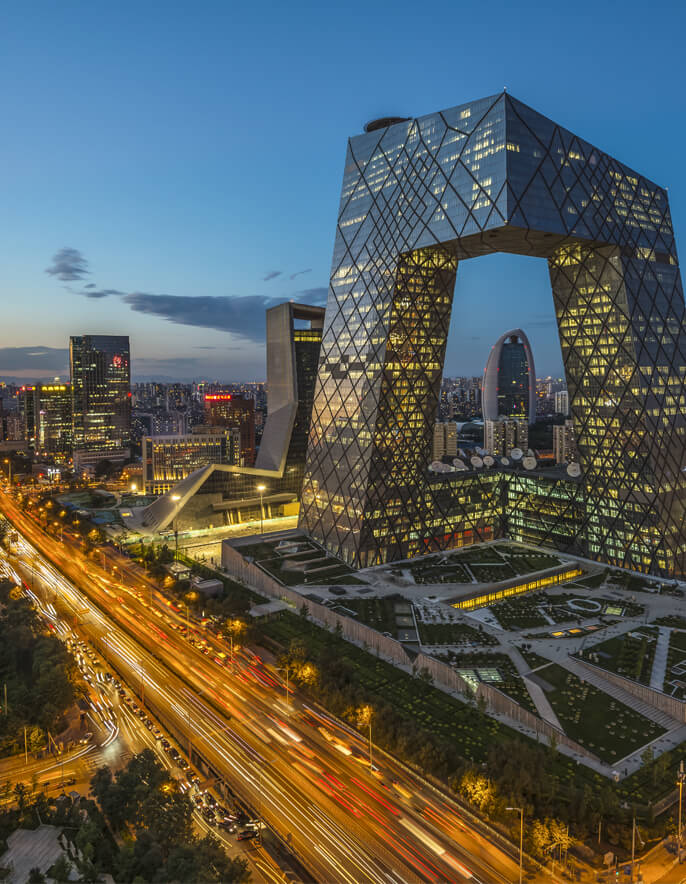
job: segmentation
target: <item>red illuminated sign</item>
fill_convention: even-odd
[[[230,401],[232,398],[232,394],[205,394],[205,401]]]

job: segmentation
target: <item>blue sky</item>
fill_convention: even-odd
[[[265,303],[290,298],[318,300],[327,287],[346,140],[370,119],[385,114],[419,115],[497,92],[503,88],[669,189],[678,244],[686,235],[686,131],[683,36],[686,13],[681,2],[577,2],[571,6],[546,2],[351,2],[343,4],[195,2],[5,4],[0,37],[0,105],[2,112],[0,211],[0,377],[49,375],[63,370],[69,333],[130,334],[135,377],[261,379],[265,375],[261,325]],[[560,370],[546,265],[544,261],[501,255],[463,263],[459,270],[446,373],[479,373],[492,343],[506,329],[519,324],[530,333],[539,374]],[[87,263],[73,267],[66,249],[75,249]],[[202,314],[213,328],[184,323]],[[125,294],[86,297],[109,289]]]

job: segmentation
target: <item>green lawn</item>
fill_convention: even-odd
[[[395,637],[397,632],[396,617],[396,606],[400,605],[404,608],[409,608],[409,603],[401,596],[396,594],[379,598],[365,598],[345,599],[341,601],[340,607],[354,611],[360,621],[382,633],[389,632]]]
[[[472,670],[478,680],[486,682],[510,697],[522,706],[537,715],[538,713],[524,682],[512,661],[506,654],[490,653],[470,653],[466,654],[450,652],[436,657],[450,664],[453,668],[463,670]],[[497,674],[501,680],[485,677],[489,670],[497,670]]]
[[[550,660],[541,656],[528,648],[519,647],[518,649],[531,669],[533,670],[550,663]]]
[[[584,657],[599,666],[610,671],[644,684],[649,684],[656,647],[658,631],[657,627],[642,627],[631,632],[612,638],[588,648],[584,651]]]
[[[286,611],[280,618],[260,624],[260,629],[266,633],[275,650],[287,647],[292,639],[302,637],[316,653],[328,647],[340,658],[354,660],[358,678],[368,691],[370,702],[388,704],[412,719],[416,716],[426,727],[450,739],[463,757],[479,764],[487,761],[489,750],[506,745],[506,741],[514,740],[532,743],[528,738],[487,717],[437,689],[405,673],[325,630],[303,620],[295,614]],[[586,788],[598,799],[611,788],[616,788],[623,800],[649,803],[672,789],[678,764],[686,749],[686,741],[665,758],[664,768],[661,759],[646,765],[615,787],[605,777],[559,752],[550,757],[559,790],[559,799],[563,802],[571,800]],[[605,694],[592,704],[592,716],[600,718],[601,723],[612,714],[614,723],[621,719],[628,726],[631,742],[639,744],[651,739],[652,734],[642,738],[632,733],[637,723],[641,725],[647,721],[624,707],[621,711]],[[532,667],[548,661],[528,650],[523,654]],[[558,717],[564,717],[560,710],[558,701]],[[547,681],[552,682],[555,677],[551,674]]]
[[[591,685],[581,680],[561,666],[552,664],[536,672],[536,676],[544,681],[553,690],[546,690],[546,695],[568,736],[580,743],[606,762],[613,763],[664,733],[663,728]]]
[[[479,627],[473,627],[467,624],[458,622],[448,623],[424,623],[418,619],[417,624],[421,643],[427,645],[456,645],[463,644],[498,645],[498,639],[492,636]]]
[[[676,631],[671,632],[663,691],[679,699],[686,699],[686,687],[676,684],[670,684],[670,682],[682,682],[686,683],[686,673],[682,674],[671,672],[672,667],[676,666],[686,659],[686,632]]]

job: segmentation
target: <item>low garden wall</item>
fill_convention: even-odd
[[[671,697],[664,693],[602,668],[577,657],[574,658],[575,663],[627,692],[656,709],[667,714],[678,722],[686,722],[686,701],[681,700]]]
[[[411,660],[401,643],[396,640],[383,635],[374,629],[353,619],[337,613],[326,606],[307,599],[300,593],[283,585],[256,565],[248,561],[235,549],[228,544],[222,544],[222,565],[236,577],[248,585],[270,597],[291,603],[299,610],[304,604],[311,619],[332,629],[339,627],[345,637],[374,651],[377,655],[397,664],[411,666]]]
[[[247,561],[236,549],[225,543],[222,549],[222,564],[231,574],[250,586],[270,597],[286,601],[299,609],[306,605],[308,615],[311,619],[332,629],[339,627],[343,636],[349,640],[367,647],[379,656],[399,665],[412,666],[417,670],[427,669],[437,687],[467,695],[471,692],[470,686],[451,666],[421,652],[413,663],[402,644],[349,617],[336,613],[326,606],[310,601],[298,592],[283,585],[256,565]],[[591,760],[599,762],[597,757],[557,728],[525,709],[509,697],[490,685],[480,682],[475,696],[483,698],[491,712],[502,715],[532,731],[554,741]]]
[[[554,740],[557,744],[566,746],[573,751],[595,762],[600,762],[599,758],[580,744],[568,737],[565,733],[521,706],[514,700],[491,685],[482,682],[477,686],[476,698],[483,697],[490,712],[502,715],[541,735]],[[466,694],[471,692],[470,686],[451,666],[421,652],[416,658],[415,665],[420,669],[426,669],[431,675],[436,686]]]

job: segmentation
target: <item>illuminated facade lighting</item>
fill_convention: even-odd
[[[601,561],[661,575],[685,575],[686,431],[684,300],[666,190],[504,93],[423,117],[371,127],[348,144],[302,497],[300,528],[351,565],[366,566],[517,532]],[[578,482],[449,474],[436,479],[428,472],[458,262],[500,250],[547,259],[581,475]],[[541,514],[527,504],[522,514],[505,508],[512,496],[544,503]]]

